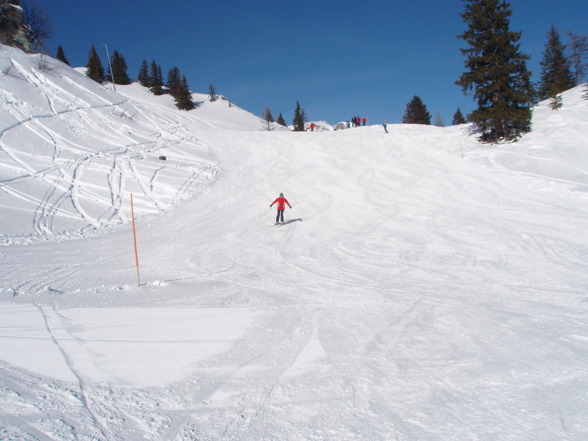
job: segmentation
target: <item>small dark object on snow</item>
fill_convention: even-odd
[[[163,161],[167,160],[166,156],[159,156],[159,160],[165,160]]]

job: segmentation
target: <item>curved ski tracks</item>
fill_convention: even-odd
[[[3,243],[30,243],[42,238],[75,234],[85,230],[117,225],[128,220],[128,192],[138,192],[139,205],[143,213],[152,213],[164,210],[191,195],[198,186],[216,175],[218,166],[203,153],[210,149],[194,137],[180,118],[166,116],[171,110],[162,107],[154,111],[132,104],[125,98],[112,96],[119,101],[112,102],[62,75],[60,79],[81,90],[79,95],[73,95],[39,70],[28,70],[13,60],[13,68],[45,98],[47,112],[33,111],[14,100],[8,92],[0,94],[0,104],[17,121],[0,129],[0,150],[12,160],[13,166],[0,180],[0,191],[17,205],[23,203],[34,206],[30,229],[21,226],[21,231],[4,236]],[[46,145],[46,156],[31,155],[26,147],[18,143],[20,133],[27,133],[25,139],[37,138],[40,145]],[[161,153],[173,157],[170,161],[157,160]],[[174,152],[178,153],[181,159],[173,161]]]

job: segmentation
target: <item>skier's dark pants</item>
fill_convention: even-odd
[[[284,221],[284,210],[282,210],[278,209],[277,212],[276,223],[280,222],[280,217],[282,224]]]

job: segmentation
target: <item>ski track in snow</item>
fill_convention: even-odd
[[[168,151],[178,145],[199,149],[206,146],[194,139],[187,128],[165,116],[164,108],[157,117],[152,111],[144,112],[129,102],[127,97],[115,96],[106,98],[62,75],[58,76],[60,80],[66,79],[64,86],[58,86],[35,68],[29,69],[11,59],[13,68],[46,98],[47,113],[30,115],[26,109],[19,110],[20,104],[9,99],[3,107],[18,120],[0,131],[0,147],[13,162],[11,177],[0,182],[0,190],[37,206],[29,234],[5,235],[4,243],[31,243],[37,234],[45,238],[67,234],[70,229],[115,225],[126,220],[122,213],[124,194],[137,183],[139,192],[143,192],[155,211],[165,210],[191,194],[197,182],[216,173],[214,163],[201,163],[160,165],[147,157],[156,155],[158,151]],[[28,130],[42,143],[52,146],[53,153],[44,160],[40,158],[39,169],[32,165],[28,154],[10,145],[11,140],[25,135]],[[85,169],[98,170],[104,166],[110,167],[111,173],[107,175],[109,194],[103,192],[104,184],[92,176],[92,180],[85,178]],[[159,181],[165,182],[170,179],[176,189],[171,195],[165,185],[154,194]],[[65,89],[75,83],[75,90],[88,96],[88,100],[80,100],[77,95]],[[38,199],[27,190],[19,190],[31,186],[38,187],[39,182],[46,188],[39,187]],[[147,166],[139,172],[134,164],[140,163],[148,158]],[[137,124],[137,119],[143,119],[144,114],[151,126]],[[100,194],[91,191],[93,184],[100,190]],[[117,147],[104,150],[105,143]],[[98,145],[97,133],[102,137]],[[21,225],[22,232],[28,231]]]
[[[38,61],[8,50],[3,56],[6,87],[0,88],[1,203],[18,219],[0,247],[0,436],[12,440],[103,440],[424,440],[457,439],[584,440],[588,383],[588,283],[587,180],[581,161],[551,154],[553,146],[586,158],[588,141],[585,103],[569,92],[558,114],[535,110],[536,130],[517,144],[491,147],[478,144],[466,129],[391,125],[386,136],[379,126],[318,133],[264,132],[259,119],[223,102],[207,103],[191,113],[176,112],[166,101],[131,85],[117,96],[60,67],[48,72],[38,68]],[[128,192],[135,193],[142,285],[135,287]],[[294,208],[286,210],[286,224],[271,229],[276,210],[268,205],[282,190]],[[26,90],[31,101],[22,99],[15,84]],[[560,125],[553,135],[546,120]]]

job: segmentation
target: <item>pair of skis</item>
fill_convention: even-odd
[[[279,223],[275,223],[274,225],[270,225],[270,227],[277,227],[289,224],[300,221],[302,221],[302,218],[297,218],[295,219],[289,219],[283,222]]]

